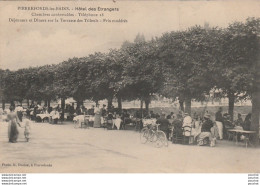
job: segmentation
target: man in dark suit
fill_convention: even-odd
[[[170,124],[168,119],[165,118],[165,114],[163,114],[160,116],[161,117],[157,119],[156,123],[161,125],[159,126],[161,127],[159,127],[161,131],[163,131],[166,135],[167,139],[169,139],[169,124]]]

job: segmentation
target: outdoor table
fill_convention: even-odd
[[[36,117],[40,117],[43,122],[45,118],[49,118],[48,119],[50,118],[50,114],[36,114]]]
[[[117,118],[112,120],[113,124],[112,127],[113,129],[115,125],[117,128],[117,130],[119,130],[122,122],[122,119],[121,118]]]
[[[156,121],[158,120],[154,119],[143,119],[142,122],[143,122],[143,126],[148,126],[146,125],[152,124],[152,125],[156,124]]]
[[[245,139],[246,149],[248,145],[252,145],[252,143],[250,143],[249,136],[256,133],[256,131],[249,131],[234,129],[229,129],[228,132],[230,132],[234,134],[233,140],[235,139],[237,145],[238,143],[238,135],[239,133],[245,135]]]
[[[90,115],[78,115],[74,117],[73,120],[73,121],[78,123],[80,128],[81,126],[82,128],[82,123],[85,123],[85,120],[88,120],[90,122],[94,122],[94,116]]]

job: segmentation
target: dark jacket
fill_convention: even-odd
[[[203,123],[202,125],[201,132],[211,132],[211,128],[213,127],[213,123],[210,119],[206,119]]]
[[[160,130],[168,130],[169,125],[169,121],[165,118],[160,118],[155,122],[158,124],[160,124],[160,128],[159,126]]]
[[[179,136],[181,136],[183,134],[182,127],[182,120],[178,119],[175,119],[173,122],[174,129],[174,133]]]
[[[215,121],[223,122],[223,117],[220,111],[218,111],[217,113],[216,111],[215,117]]]

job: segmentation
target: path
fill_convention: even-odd
[[[31,172],[55,172],[60,173],[78,172],[76,173],[97,172],[135,172],[182,173],[191,172],[204,173],[202,172],[219,173],[236,172],[253,173],[260,172],[260,149],[250,148],[246,148],[242,146],[236,146],[231,142],[223,141],[219,142],[215,148],[207,147],[191,146],[175,144],[170,143],[168,148],[156,148],[150,144],[141,144],[139,140],[139,133],[128,130],[124,131],[97,129],[92,128],[88,129],[74,129],[73,124],[59,125],[53,125],[46,123],[33,123],[32,128],[32,136],[30,142],[26,143],[23,134],[23,129],[20,128],[19,143],[7,143],[7,123],[0,122],[0,161],[1,163],[0,172],[22,172],[26,173]],[[11,164],[33,165],[33,167],[23,166],[5,166],[10,163]],[[52,165],[52,167],[38,165]]]

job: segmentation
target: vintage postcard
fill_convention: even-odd
[[[260,1],[128,1],[112,0],[110,1],[0,1],[0,153],[0,173],[260,173],[259,124],[259,63]]]

